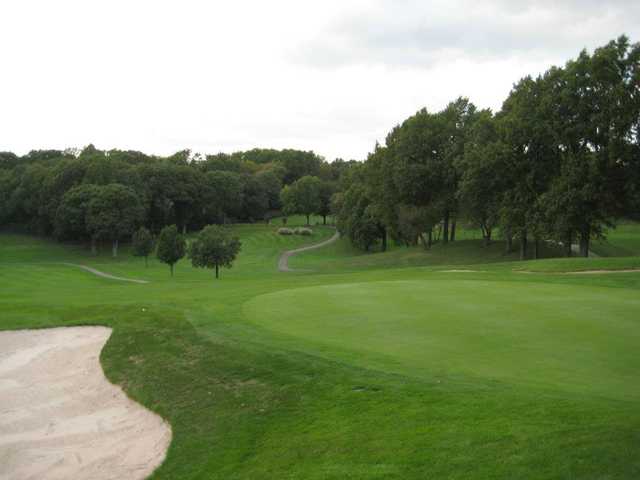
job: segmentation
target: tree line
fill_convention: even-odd
[[[455,240],[457,220],[463,218],[476,224],[488,245],[498,230],[510,251],[515,241],[519,244],[521,258],[537,257],[540,241],[550,241],[563,246],[567,255],[571,255],[571,245],[578,242],[581,255],[588,256],[590,240],[604,236],[620,217],[637,215],[640,209],[640,48],[623,36],[590,53],[585,50],[562,67],[554,67],[535,78],[527,76],[515,84],[499,112],[479,109],[466,98],[458,98],[440,112],[420,111],[392,129],[383,145],[377,145],[364,163],[344,172],[340,189],[333,199],[339,229],[356,245],[367,250],[378,243],[384,251],[388,236],[403,244],[431,247],[436,230],[444,243]]]
[[[193,155],[187,149],[168,157],[149,156],[137,151],[99,150],[90,145],[80,151],[39,150],[20,156],[7,152],[0,152],[0,225],[9,226],[44,235],[51,235],[61,240],[83,241],[91,244],[94,250],[99,242],[110,242],[116,256],[120,240],[129,240],[139,227],[143,226],[156,236],[165,226],[175,224],[181,233],[211,224],[264,221],[282,213],[284,200],[287,213],[329,214],[331,196],[343,171],[355,162],[339,160],[330,163],[311,151],[258,149],[230,154]],[[283,188],[288,192],[301,192],[305,185],[312,185],[312,200],[305,202],[309,196],[284,194]]]

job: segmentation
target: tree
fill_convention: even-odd
[[[243,214],[244,219],[249,221],[262,220],[269,209],[269,197],[265,186],[256,175],[244,175],[243,192]]]
[[[141,256],[145,258],[145,266],[148,267],[148,257],[153,250],[154,244],[153,238],[149,230],[142,226],[133,236],[132,240],[133,256]]]
[[[169,265],[172,277],[174,273],[174,265],[185,256],[186,242],[183,236],[179,233],[176,225],[171,225],[163,228],[160,233],[157,244],[157,257],[160,261]]]
[[[215,278],[219,279],[219,267],[231,268],[234,261],[241,248],[241,243],[238,237],[232,236],[227,228],[215,225],[209,225],[202,230],[191,244],[189,250],[189,256],[194,267],[199,268],[215,268]]]
[[[55,215],[54,224],[54,230],[55,236],[59,239],[74,240],[91,238],[90,232],[87,226],[87,217],[90,203],[98,194],[100,187],[90,184],[84,184],[76,187],[72,188],[65,193]],[[95,250],[95,244],[92,242],[92,250]]]
[[[465,146],[464,155],[458,159],[457,168],[461,173],[457,195],[458,201],[462,208],[462,212],[477,226],[481,228],[485,246],[491,242],[493,229],[498,223],[503,192],[505,188],[503,159],[505,159],[504,144],[499,143],[494,119],[490,111],[486,110],[479,113],[479,118],[471,130],[468,141]]]
[[[325,180],[321,182],[319,195],[320,199],[319,206],[317,213],[323,217],[323,224],[326,225],[326,217],[331,214],[332,209],[331,206],[331,200],[333,196],[337,191],[337,185],[335,181],[329,181]]]
[[[321,188],[322,182],[318,177],[310,176],[304,176],[290,185],[284,187],[281,193],[281,199],[285,215],[296,214],[302,214],[306,215],[307,221],[307,226],[310,222],[310,215],[319,212],[322,206],[321,201]]]
[[[138,197],[132,189],[120,184],[111,184],[99,188],[96,194],[89,203],[87,217],[87,228],[93,239],[102,239],[111,240],[113,257],[117,257],[119,240],[132,234],[143,219],[144,211]]]
[[[362,182],[354,181],[347,190],[343,194],[334,196],[334,202],[335,206],[338,210],[337,221],[337,228],[340,233],[346,235],[355,246],[367,251],[379,241],[382,241],[382,249],[385,250],[386,246],[386,230],[379,217],[378,212],[375,206],[367,195],[367,191]]]
[[[232,171],[215,170],[206,173],[204,179],[203,201],[204,213],[204,218],[207,223],[227,223],[229,218],[236,218],[241,212],[243,201],[243,185],[241,175]]]

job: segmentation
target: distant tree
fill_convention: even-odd
[[[227,223],[230,218],[235,218],[241,213],[244,193],[243,189],[242,176],[235,172],[229,171],[218,170],[207,172],[204,177],[203,197],[204,217],[207,223]]]
[[[244,175],[243,194],[243,210],[242,215],[244,219],[249,221],[262,220],[269,209],[269,198],[266,186],[258,177],[257,175]]]
[[[303,151],[288,149],[278,152],[277,161],[284,167],[285,171],[283,181],[285,185],[290,184],[305,176],[316,176],[319,174],[323,159],[311,151]]]
[[[268,210],[277,210],[281,208],[280,196],[279,195],[283,185],[281,180],[276,172],[272,170],[266,170],[257,173],[255,176],[257,181],[261,183],[268,198]]]
[[[132,234],[144,218],[144,210],[139,199],[131,188],[118,184],[111,184],[99,188],[96,194],[89,203],[87,217],[87,228],[94,239],[104,239],[112,241],[112,249],[113,257],[117,257],[119,240]]]
[[[89,230],[87,224],[87,220],[90,202],[98,195],[101,187],[90,184],[85,184],[72,188],[65,193],[55,215],[54,226],[54,231],[55,235],[58,239],[71,240],[77,240],[94,239]],[[92,253],[95,253],[95,241],[92,241]]]
[[[311,176],[305,176],[296,181],[292,184],[284,187],[281,193],[281,201],[283,206],[283,210],[286,215],[295,214],[302,214],[306,216],[307,220],[307,226],[310,222],[310,214],[317,213],[321,210],[321,187],[322,183],[319,178]]]
[[[2,151],[0,154],[0,169],[4,168],[8,169],[13,168],[19,163],[19,157],[11,152],[6,152]]]
[[[148,267],[148,257],[153,250],[154,244],[153,237],[149,230],[142,226],[140,229],[136,231],[132,238],[132,247],[134,256],[140,256],[145,258],[145,266]]]
[[[216,279],[219,278],[219,267],[231,268],[234,261],[241,248],[241,243],[238,237],[232,236],[228,229],[215,225],[209,225],[202,230],[191,244],[189,250],[189,256],[194,267],[199,268],[214,268]]]
[[[174,155],[176,164],[170,167],[171,179],[169,183],[164,185],[166,191],[173,204],[173,209],[176,221],[183,234],[187,232],[187,227],[192,216],[201,204],[201,196],[203,182],[201,176],[195,168],[189,165],[183,164],[182,157],[185,153],[179,152]]]
[[[184,237],[179,233],[176,225],[171,225],[163,228],[160,233],[157,243],[157,257],[160,261],[169,265],[172,277],[174,273],[174,265],[185,256],[186,243]]]
[[[317,213],[323,217],[323,224],[326,225],[326,217],[331,214],[332,210],[332,199],[333,195],[337,192],[337,182],[324,180],[320,183],[319,200],[319,208]]]

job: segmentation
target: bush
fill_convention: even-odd
[[[295,231],[289,228],[283,228],[285,227],[277,229],[277,233],[280,235],[293,235]]]
[[[303,227],[299,227],[295,229],[295,234],[299,235],[308,236],[312,235],[313,232],[312,229]]]

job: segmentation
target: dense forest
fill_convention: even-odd
[[[0,224],[44,235],[52,235],[61,240],[86,241],[94,246],[101,241],[116,242],[129,239],[139,226],[145,226],[156,234],[166,225],[176,224],[182,232],[198,229],[208,224],[265,221],[283,211],[297,213],[298,207],[292,202],[300,197],[290,198],[283,207],[280,199],[282,188],[296,192],[309,183],[318,188],[309,213],[328,214],[332,195],[343,170],[353,163],[339,160],[329,163],[312,152],[262,149],[201,157],[185,150],[168,157],[155,157],[132,151],[100,151],[90,145],[81,151],[33,151],[21,157],[8,153],[0,153]],[[299,213],[307,213],[305,205],[301,205]]]
[[[541,241],[552,241],[564,246],[570,256],[572,243],[579,242],[581,255],[588,255],[590,240],[604,235],[620,217],[637,216],[640,208],[640,46],[622,37],[590,53],[585,51],[562,67],[554,67],[536,78],[526,77],[515,84],[499,113],[479,109],[466,98],[458,98],[440,112],[419,111],[389,132],[384,145],[378,145],[364,162],[337,160],[329,163],[311,151],[259,149],[235,153],[200,156],[185,150],[168,157],[156,157],[133,151],[101,151],[90,145],[80,151],[33,151],[21,157],[9,152],[0,153],[0,224],[58,238],[91,243],[129,239],[140,225],[156,233],[167,225],[176,224],[182,232],[212,224],[264,221],[282,214],[336,214],[338,229],[358,247],[368,250],[378,244],[383,251],[389,238],[406,245],[454,242],[457,222],[462,219],[480,228],[487,244],[499,233],[510,250],[516,241],[525,259],[532,243],[535,258]]]

